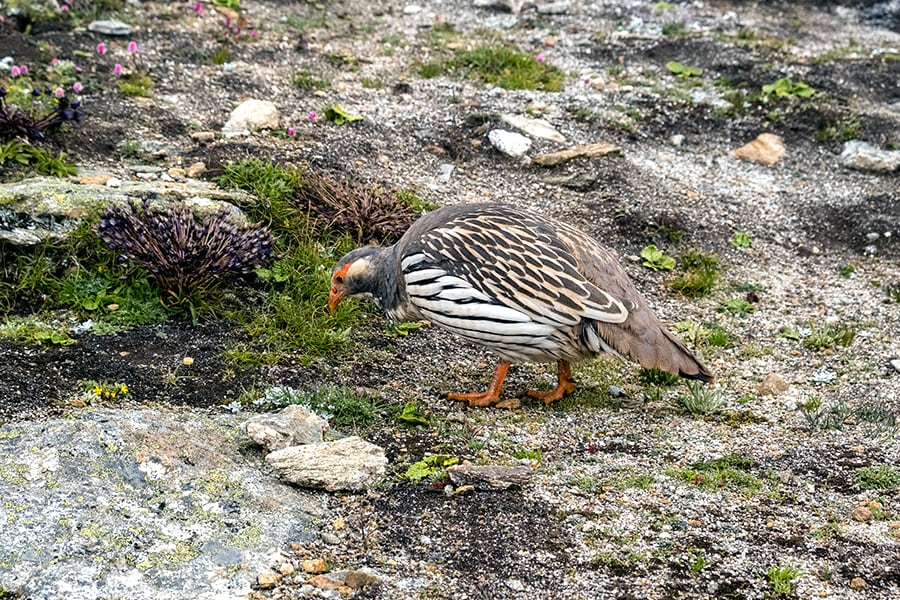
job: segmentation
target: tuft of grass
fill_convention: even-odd
[[[682,480],[707,490],[716,491],[728,488],[739,490],[748,495],[754,494],[761,488],[762,484],[758,478],[748,472],[753,465],[752,460],[733,454],[718,459],[697,463],[688,468],[679,471],[674,474]]]
[[[20,140],[11,140],[5,143],[0,144],[0,174],[5,181],[14,176],[24,176],[35,174],[56,177],[66,177],[77,174],[77,167],[73,164],[66,162],[63,155],[55,155],[48,149],[32,146]]]
[[[793,595],[796,590],[795,580],[802,574],[798,568],[792,565],[781,566],[779,565],[772,565],[767,572],[767,579],[770,591],[775,597],[785,597]]]
[[[515,90],[524,90],[529,89],[555,92],[563,89],[565,75],[562,70],[521,51],[509,44],[497,41],[489,41],[467,50],[455,51],[454,55],[445,61],[426,63],[419,68],[420,75],[427,78],[434,77],[447,72],[459,72],[469,78],[506,89]]]
[[[667,386],[665,387],[676,385],[680,380],[679,376],[654,368],[648,369],[641,368],[639,373],[645,384],[655,386]]]
[[[825,126],[815,134],[815,140],[822,143],[837,142],[843,142],[858,138],[862,131],[860,117],[852,116],[830,124]]]
[[[900,282],[885,285],[884,290],[887,297],[891,300],[896,303],[900,303]]]
[[[121,93],[128,96],[151,98],[154,84],[153,79],[145,73],[135,72],[121,78],[118,82],[118,86]]]
[[[900,489],[900,469],[889,465],[880,465],[871,467],[863,467],[856,470],[856,485],[861,490],[882,490],[891,491]]]
[[[684,321],[675,324],[675,330],[680,333],[684,340],[691,345],[697,346],[701,345],[719,347],[728,347],[731,342],[731,336],[728,331],[722,326],[715,323],[708,322],[696,323],[689,321]]]
[[[329,88],[331,84],[330,80],[318,78],[309,71],[304,69],[299,71],[293,76],[292,81],[295,86],[301,90],[306,91],[320,90]]]
[[[709,295],[712,291],[719,279],[720,274],[718,257],[712,253],[705,253],[695,250],[691,250],[681,255],[682,272],[671,277],[666,283],[669,288],[686,296],[695,298]]]
[[[697,381],[692,381],[688,383],[688,394],[679,397],[678,400],[679,405],[692,415],[704,415],[713,413],[719,411],[723,403],[721,393],[717,390]]]
[[[849,263],[840,267],[840,275],[844,278],[850,278],[855,271],[855,266]]]
[[[825,325],[820,327],[812,326],[810,334],[803,340],[803,345],[807,348],[814,350],[823,350],[832,349],[837,346],[849,346],[853,341],[857,331],[851,327],[829,325]]]

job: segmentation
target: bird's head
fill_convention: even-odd
[[[383,276],[381,265],[383,260],[384,248],[376,246],[365,246],[352,251],[346,255],[336,264],[331,277],[331,286],[328,298],[329,311],[334,312],[341,301],[346,297],[373,297],[378,303],[380,299],[377,294],[379,287],[379,281]]]

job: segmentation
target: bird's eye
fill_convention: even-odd
[[[336,275],[334,278],[335,283],[339,283],[337,284],[343,283],[344,279],[344,277],[340,275]]]

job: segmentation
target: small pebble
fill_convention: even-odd
[[[890,364],[896,371],[900,372],[900,358],[896,359],[893,359]]]

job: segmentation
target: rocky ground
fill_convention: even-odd
[[[130,2],[115,15],[135,28],[131,37],[114,38],[82,29],[35,24],[27,37],[4,24],[0,54],[25,65],[48,46],[83,61],[98,85],[84,89],[85,121],[58,143],[86,174],[148,180],[201,161],[210,180],[229,162],[248,157],[333,169],[390,189],[412,189],[437,205],[492,200],[533,208],[581,227],[620,252],[630,274],[664,320],[723,327],[731,336],[726,347],[699,344],[707,365],[717,374],[721,407],[704,415],[684,409],[687,387],[655,388],[628,365],[602,359],[576,368],[580,391],[550,408],[525,399],[511,410],[473,409],[442,399],[441,392],[485,386],[495,359],[430,328],[389,336],[379,317],[354,331],[354,351],[309,365],[286,358],[276,366],[235,370],[222,352],[248,335],[229,322],[169,323],[110,336],[83,335],[66,348],[27,347],[0,339],[0,434],[4,549],[0,559],[0,597],[219,597],[300,598],[349,596],[387,598],[896,598],[900,592],[900,444],[900,305],[895,291],[900,284],[900,180],[896,166],[900,129],[900,7],[897,2],[524,2],[518,11],[491,2],[292,2],[243,0],[239,36],[208,3]],[[399,407],[411,399],[425,407],[429,427],[407,428],[390,419],[353,431],[386,450],[389,476],[365,494],[315,493],[278,484],[256,449],[242,437],[233,401],[248,389],[284,384],[301,389],[328,383],[375,390],[384,404]],[[497,35],[565,72],[564,91],[510,91],[462,78],[422,78],[420,65],[486,35]],[[446,483],[412,484],[398,477],[428,454],[446,454],[471,463],[529,466],[532,482],[517,489],[463,493]],[[724,278],[711,296],[688,299],[665,286],[668,275],[644,268],[636,255],[651,242],[676,258],[691,247],[718,255]],[[168,520],[171,548],[150,552],[155,544],[121,522],[99,521],[119,536],[114,544],[85,534],[85,525],[131,485],[136,489],[130,519],[184,503]],[[245,511],[230,532],[253,558],[194,547],[227,516],[191,520],[190,503],[220,502],[223,493],[238,504],[251,495],[263,512]],[[535,139],[523,159],[503,155],[487,139],[505,114],[545,118],[566,140]],[[282,132],[225,138],[220,132],[235,105],[249,97],[275,102]],[[156,81],[152,99],[126,98],[97,77],[118,62],[134,69],[126,44],[138,40],[138,58]],[[103,409],[73,409],[67,401],[89,379],[128,382],[129,400]],[[616,144],[617,153],[544,167],[532,159],[541,154],[598,142]],[[555,378],[550,364],[514,367],[505,393],[512,399]],[[731,154],[764,132],[780,136],[787,151],[771,165]],[[785,76],[814,88],[814,96],[759,99],[759,89]],[[849,137],[886,152],[880,165],[861,165],[843,152]],[[335,104],[364,119],[338,127],[323,117],[323,107]],[[113,482],[97,500],[90,460],[106,466]],[[41,474],[83,460],[89,466],[60,484]],[[375,575],[379,584],[352,590],[345,571]],[[855,331],[850,343],[812,343],[826,331]],[[300,70],[331,83],[303,90],[291,81]],[[34,451],[35,471],[15,471],[13,458]],[[665,65],[671,61],[703,70],[699,76],[679,76]],[[221,66],[209,60],[224,38],[232,56]],[[164,439],[146,438],[157,413]],[[750,248],[730,243],[737,231],[750,234]],[[313,578],[318,567],[302,561],[324,559],[326,577]],[[165,478],[147,475],[155,461],[165,466]],[[41,499],[72,514],[41,511]],[[89,577],[66,579],[87,564]],[[205,569],[227,574],[215,585]],[[162,168],[135,172],[135,161]],[[98,58],[99,41],[111,49]]]

